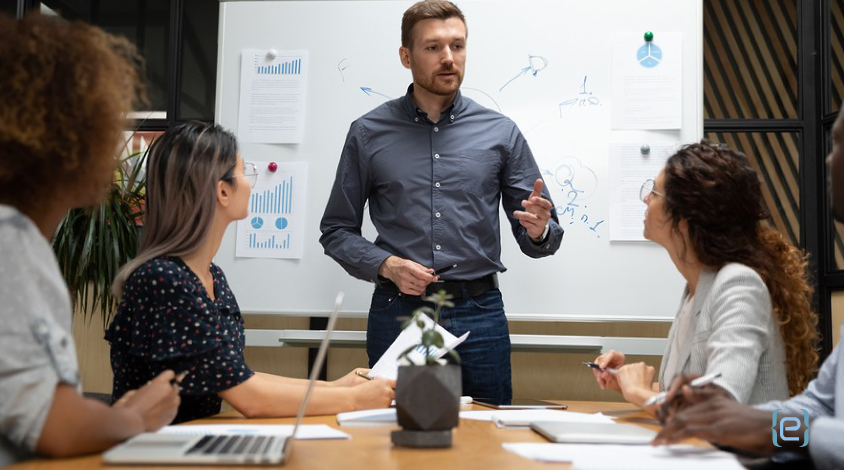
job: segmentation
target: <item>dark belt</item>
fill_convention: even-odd
[[[476,297],[484,294],[493,289],[498,288],[497,274],[494,273],[478,279],[466,281],[451,281],[447,280],[431,283],[426,287],[425,296],[430,295],[435,292],[442,290],[451,295],[456,299]],[[382,278],[380,281],[382,288],[399,293],[401,292],[398,288],[391,280]]]

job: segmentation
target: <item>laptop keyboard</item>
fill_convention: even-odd
[[[191,454],[216,455],[259,455],[264,453],[269,449],[278,447],[273,445],[279,439],[283,439],[274,436],[258,435],[205,435],[186,453]]]

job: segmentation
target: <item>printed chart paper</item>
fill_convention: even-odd
[[[307,51],[281,51],[268,55],[268,50],[244,49],[242,54],[238,138],[243,142],[268,143],[301,143],[304,131],[304,115],[306,104],[306,94],[308,55]]]
[[[276,172],[268,171],[268,162],[254,162],[258,170],[258,180],[250,195],[248,217],[237,222],[236,257],[301,259],[303,255],[305,215],[305,201],[307,174],[307,163],[279,163]]]

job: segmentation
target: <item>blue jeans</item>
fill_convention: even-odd
[[[444,308],[441,312],[440,324],[448,331],[458,337],[471,330],[465,342],[456,348],[462,362],[462,394],[477,398],[485,398],[498,402],[506,402],[512,399],[511,367],[510,360],[511,347],[508,327],[502,297],[499,289],[493,289],[479,296],[454,300],[455,308]],[[423,301],[420,297],[411,296],[376,287],[372,297],[367,329],[367,352],[371,368],[400,334],[402,322],[398,318],[411,316],[413,311],[422,306],[431,304]]]

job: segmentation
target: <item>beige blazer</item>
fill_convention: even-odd
[[[678,323],[676,318],[671,327],[658,378],[661,390],[667,389],[677,374],[705,374],[720,372],[723,376],[714,382],[730,392],[737,401],[752,404],[788,398],[788,391],[783,342],[773,315],[770,295],[763,280],[753,269],[739,263],[729,263],[717,271],[705,270],[701,272],[694,297],[691,322],[687,336],[680,339],[678,351],[671,350]],[[677,370],[666,370],[667,358],[673,354],[680,354]],[[687,285],[682,299],[688,295],[689,289]],[[682,309],[682,301],[678,314]]]

